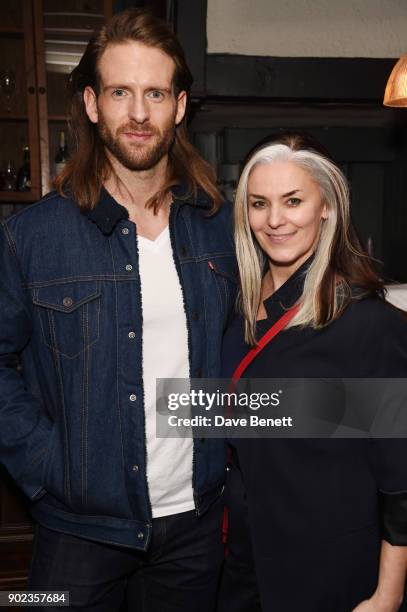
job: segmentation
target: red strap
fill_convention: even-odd
[[[232,377],[232,383],[235,385],[241,377],[243,373],[249,365],[267,344],[281,331],[282,331],[299,310],[300,306],[299,303],[285,312],[271,328],[262,336],[257,345],[250,350],[241,361],[235,370]]]
[[[229,522],[229,509],[226,505],[224,508],[222,524],[222,542],[225,546],[226,545],[228,540]]]

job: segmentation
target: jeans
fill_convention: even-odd
[[[194,511],[153,519],[153,532],[151,545],[146,553],[87,540],[51,530],[39,525],[35,534],[33,558],[28,585],[28,590],[64,590],[70,593],[70,610],[86,610],[90,612],[118,612],[127,595],[128,612],[213,612],[223,558],[223,547],[221,539],[221,527],[223,503],[220,498],[201,518]],[[61,607],[46,607],[44,611],[62,611]]]

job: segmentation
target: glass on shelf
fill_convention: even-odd
[[[15,71],[7,69],[0,71],[0,92],[2,97],[5,101],[5,105],[7,112],[11,113],[12,109],[12,101],[15,93],[16,87],[16,80]]]
[[[12,160],[8,160],[5,165],[4,169],[3,169],[0,183],[2,191],[15,191],[16,187],[16,173],[14,164]]]
[[[24,148],[29,144],[29,124],[25,121],[23,122],[10,120],[8,121],[0,121],[0,167],[5,170],[8,161],[13,161],[13,167],[18,169],[24,165]]]
[[[0,115],[7,120],[7,116],[20,117],[26,117],[28,110],[27,79],[26,71],[25,43],[23,38],[0,36]]]

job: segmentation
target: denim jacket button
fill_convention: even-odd
[[[143,532],[139,532],[137,537],[140,539],[143,539],[144,537],[144,536]]]
[[[137,472],[139,471],[139,466],[137,465],[133,465],[132,467],[132,471]]]
[[[130,331],[128,334],[128,336],[130,339],[134,339],[136,335],[134,331]]]
[[[131,394],[129,399],[133,402],[137,400],[137,396],[135,394]]]
[[[132,271],[133,267],[131,264],[127,264],[125,267],[126,271]]]
[[[64,299],[63,297],[63,304],[65,307],[69,307],[72,306],[73,302],[73,299],[69,297],[65,297]]]
[[[128,235],[129,233],[129,229],[127,228],[123,228],[122,230],[122,234],[124,235]]]

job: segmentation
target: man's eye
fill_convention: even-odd
[[[158,90],[153,90],[148,93],[148,97],[157,100],[159,100],[163,98],[163,92],[162,92]]]
[[[291,206],[296,206],[300,204],[301,203],[301,199],[292,197],[294,198],[288,198],[290,199],[286,202]]]
[[[122,89],[117,89],[113,91],[113,96],[118,98],[123,97],[124,97],[126,92]]]

